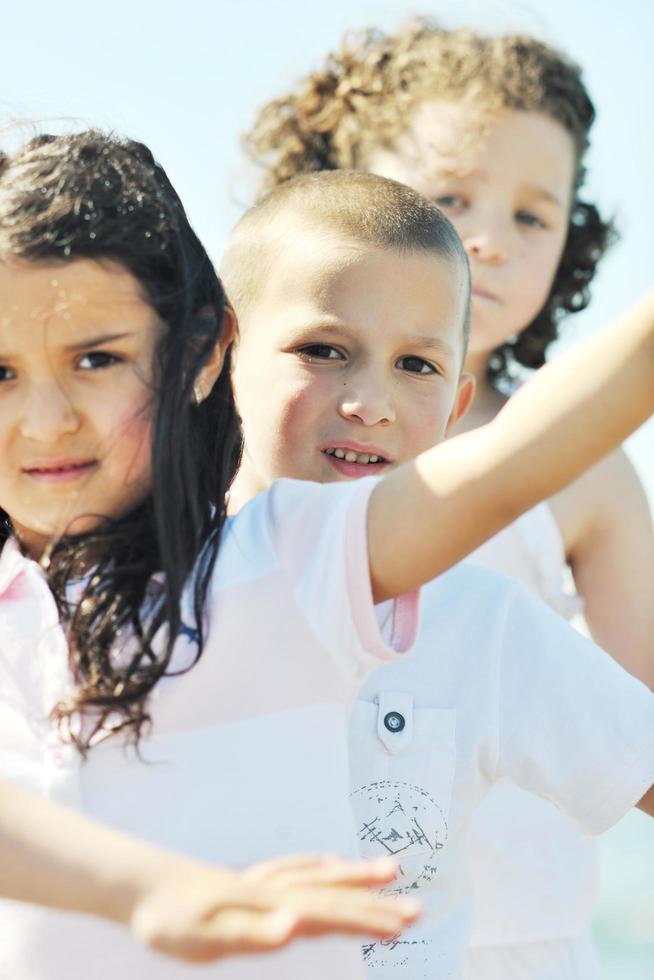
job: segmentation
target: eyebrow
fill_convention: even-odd
[[[406,338],[406,342],[410,345],[415,346],[428,351],[432,351],[454,359],[455,353],[451,345],[446,341],[440,338],[429,335],[423,336],[411,336]]]
[[[563,210],[563,203],[558,196],[544,188],[534,185],[524,185],[525,189],[526,190],[533,195],[543,200],[556,205]]]
[[[70,351],[78,351],[102,345],[132,336],[131,332],[123,332],[121,333],[116,333],[104,334],[75,343],[67,346],[66,349]]]
[[[297,323],[292,326],[291,331],[293,334],[306,335],[314,333],[324,335],[331,335],[335,337],[343,337],[343,335],[349,333],[348,327],[343,324],[330,323],[329,320],[318,319],[308,322],[304,321],[300,317]]]
[[[487,172],[479,169],[468,170],[464,172],[455,168],[444,165],[436,168],[432,171],[432,176],[437,177],[463,180],[468,179],[478,179],[487,177]],[[541,186],[530,184],[525,184],[521,187],[534,196],[553,204],[563,209],[564,205],[560,198],[552,192]]]
[[[462,179],[469,177],[479,176],[482,172],[475,170],[463,170],[459,169],[454,166],[448,166],[443,164],[434,167],[427,173],[431,177],[438,177]]]

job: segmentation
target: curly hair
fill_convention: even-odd
[[[488,365],[489,378],[497,386],[510,379],[519,366],[531,369],[544,365],[547,348],[558,335],[559,322],[565,314],[580,311],[590,303],[590,284],[600,259],[616,234],[611,222],[603,220],[596,206],[579,197],[585,174],[583,162],[596,112],[582,81],[580,69],[557,50],[527,35],[488,37],[466,29],[445,30],[421,18],[393,35],[371,30],[347,36],[340,50],[328,55],[319,69],[299,81],[294,90],[267,103],[259,112],[251,131],[242,138],[245,152],[264,169],[258,196],[297,174],[326,169],[366,169],[371,149],[393,146],[413,108],[423,99],[443,98],[471,101],[489,115],[504,108],[544,113],[561,124],[572,137],[576,152],[575,186],[567,236],[562,256],[546,303],[533,321],[520,333],[495,350]]]
[[[26,144],[14,157],[0,156],[0,255],[33,262],[70,262],[77,259],[114,260],[135,277],[163,324],[155,360],[151,454],[152,486],[148,499],[122,519],[103,519],[98,528],[83,535],[62,535],[47,548],[42,563],[66,628],[75,693],[54,708],[53,717],[84,754],[97,739],[121,731],[136,744],[149,718],[146,699],[159,678],[167,672],[174,644],[182,627],[181,596],[191,575],[198,659],[203,650],[203,609],[225,515],[223,499],[232,475],[238,430],[227,361],[213,390],[200,405],[193,405],[192,386],[223,331],[225,295],[210,259],[190,225],[181,202],[164,171],[143,144],[92,131],[63,136],[42,135]],[[0,547],[12,533],[11,515],[0,509]],[[70,585],[81,577],[83,587],[72,603]],[[117,650],[117,636],[131,638]],[[152,643],[161,629],[164,642]]]

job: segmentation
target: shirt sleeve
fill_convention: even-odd
[[[654,694],[528,591],[518,585],[507,611],[498,691],[499,775],[506,775],[526,790],[548,799],[573,818],[587,835],[606,831],[642,798],[654,782]]]
[[[268,492],[268,517],[271,539],[296,600],[320,641],[328,646],[345,674],[358,684],[368,672],[382,661],[392,659],[410,649],[414,642],[418,626],[418,592],[395,599],[392,636],[388,642],[383,639],[375,614],[370,578],[367,538],[367,512],[369,499],[378,478],[365,478],[352,483],[323,485],[291,480],[279,480]]]

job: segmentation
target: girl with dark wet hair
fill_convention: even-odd
[[[229,348],[235,325],[215,271],[164,171],[144,145],[92,131],[68,136],[41,136],[0,161],[0,389],[3,469],[0,478],[0,723],[3,749],[0,759],[2,894],[0,973],[18,979],[127,975],[191,976],[191,966],[159,959],[151,949],[191,962],[280,949],[298,936],[361,932],[390,936],[416,915],[413,905],[403,907],[368,891],[391,880],[397,865],[314,856],[271,860],[278,853],[348,850],[350,843],[337,804],[335,833],[318,820],[320,830],[287,837],[291,826],[316,822],[291,802],[267,813],[268,788],[254,761],[273,771],[291,733],[273,722],[265,750],[249,719],[270,711],[289,715],[283,696],[252,707],[242,699],[257,665],[246,656],[247,632],[236,613],[239,593],[276,585],[241,521],[233,525],[231,556],[215,564],[225,533],[224,503],[239,440],[229,378]],[[333,939],[320,951],[332,968],[359,956],[357,948]],[[295,960],[279,964],[242,966],[248,976],[285,976]],[[147,845],[62,809],[61,803],[151,841]],[[39,802],[10,784],[13,780],[51,799]],[[127,925],[142,944],[115,932],[115,922]],[[226,865],[252,865],[242,873],[224,870]],[[227,624],[216,640],[215,618]]]

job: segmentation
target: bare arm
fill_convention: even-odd
[[[649,816],[654,817],[654,785],[650,789],[640,801],[637,805],[639,809],[648,814]]]
[[[654,292],[604,330],[540,371],[507,404],[490,424],[447,441],[386,476],[372,492],[368,518],[370,568],[376,602],[407,592],[442,573],[536,503],[555,494],[616,447],[654,412]]]
[[[137,939],[165,954],[191,961],[207,961],[234,954],[264,952],[283,946],[297,936],[339,932],[391,937],[416,917],[415,903],[396,902],[371,893],[368,889],[390,882],[398,868],[392,861],[354,862],[331,857],[283,858],[237,874],[163,851],[0,781],[0,895],[14,900],[30,902],[68,911],[89,913],[129,927]]]
[[[654,531],[648,503],[639,479],[626,455],[620,450],[596,465],[550,503],[564,539],[567,558],[571,565],[577,590],[584,600],[584,613],[593,639],[631,673],[654,690],[654,603],[651,598],[654,579]]]

